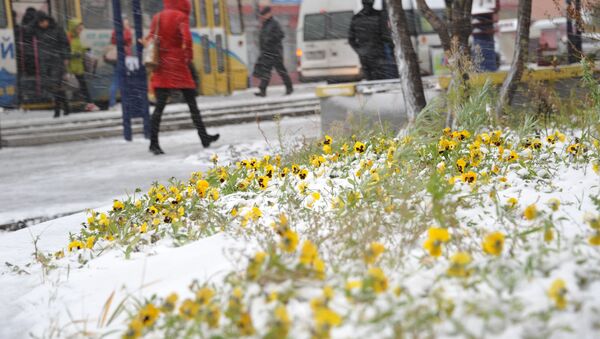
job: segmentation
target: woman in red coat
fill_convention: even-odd
[[[155,91],[156,103],[154,112],[151,118],[151,137],[150,152],[156,155],[164,154],[159,145],[158,139],[161,117],[171,91],[178,90],[182,92],[185,100],[188,104],[193,122],[197,130],[203,146],[207,147],[219,138],[219,134],[213,135],[207,134],[206,130],[196,103],[196,85],[191,73],[189,66],[193,59],[193,51],[191,34],[189,24],[189,19],[191,11],[191,5],[189,0],[163,0],[164,9],[153,17],[150,33],[147,40],[156,34],[160,42],[159,59],[159,64],[152,74],[151,85]]]

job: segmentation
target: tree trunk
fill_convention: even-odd
[[[429,7],[425,0],[417,0],[417,8],[429,23],[439,36],[441,43],[442,47],[447,54],[451,51],[451,40],[447,23],[436,15],[434,11]]]
[[[519,4],[518,13],[517,44],[512,63],[510,72],[508,74],[501,88],[499,98],[496,109],[496,115],[498,119],[503,112],[506,105],[510,105],[522,76],[528,56],[529,48],[529,36],[531,20],[532,0],[520,0]]]
[[[582,7],[581,6],[581,0],[566,0],[567,8],[567,20],[568,50],[568,62],[571,64],[580,62],[582,55],[582,49],[581,14]]]
[[[413,47],[408,27],[408,23],[405,12],[402,5],[402,0],[385,0],[388,2],[389,14],[394,42],[396,59],[400,76],[402,90],[405,98],[407,112],[409,124],[413,123],[418,113],[425,107],[426,103],[422,82],[420,75],[420,70],[417,56]]]
[[[454,0],[451,5],[451,14],[450,27],[452,34],[452,38],[458,40],[459,52],[470,56],[469,42],[469,38],[472,32],[472,23],[471,19],[472,13],[472,0]]]

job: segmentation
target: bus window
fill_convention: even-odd
[[[352,11],[347,11],[345,12],[333,12],[329,14],[329,18],[330,22],[327,37],[329,39],[347,39],[349,34],[350,26],[351,21],[354,14]]]
[[[210,74],[211,72],[211,60],[210,52],[209,39],[208,35],[202,35],[202,40],[201,44],[203,52],[202,53],[202,57],[204,69],[204,73],[206,74]]]
[[[190,16],[190,28],[196,28],[197,24],[196,19],[196,12],[197,10],[195,1],[191,1],[192,5],[192,10]]]
[[[240,5],[239,0],[227,0],[228,8],[230,32],[235,35],[243,33],[243,26],[242,17],[240,11]]]
[[[81,8],[82,16],[84,24],[87,29],[113,29],[114,27],[112,20],[106,20],[113,17],[112,2],[111,0],[81,0]]]
[[[149,28],[151,24],[153,16],[163,10],[163,0],[145,0],[141,2],[144,27]],[[127,0],[130,1],[132,0]]]
[[[222,36],[223,35],[219,34],[216,37],[216,41],[217,61],[217,72],[220,73],[224,73],[225,71],[225,57],[223,47],[223,41]]]
[[[0,0],[0,28],[7,28],[8,26],[8,13],[6,10],[5,6],[5,2]]]
[[[220,4],[221,0],[213,0],[213,4],[214,20],[214,26],[216,27],[221,26],[221,11]]]
[[[207,25],[207,10],[205,0],[199,0],[200,7],[199,11],[200,17],[200,26],[202,27],[206,27]]]
[[[309,41],[326,40],[326,16],[323,14],[311,14],[305,16],[303,31],[305,41]]]

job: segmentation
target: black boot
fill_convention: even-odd
[[[220,138],[220,134],[210,135],[207,134],[203,136],[200,136],[201,140],[201,142],[204,148],[208,148],[210,145],[212,143],[216,141]]]
[[[266,97],[266,91],[262,89],[258,92],[254,93],[255,96],[260,97]]]
[[[60,111],[59,109],[55,109],[54,112],[54,118],[59,118],[60,116]]]
[[[291,95],[294,91],[292,87],[288,87],[286,90],[286,91],[285,95],[288,96],[286,95]]]
[[[155,155],[158,155],[165,154],[165,153],[160,147],[158,144],[151,144],[149,148],[149,151]]]

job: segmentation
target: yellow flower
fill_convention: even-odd
[[[237,326],[241,334],[245,336],[249,336],[254,334],[255,333],[255,329],[254,329],[251,316],[249,312],[245,312],[243,313],[242,313],[237,323]]]
[[[494,232],[487,235],[484,239],[482,245],[483,251],[487,254],[497,256],[501,254],[503,250],[504,242],[505,237],[503,233],[499,232]]]
[[[325,265],[324,261],[317,256],[314,260],[313,263],[313,267],[316,279],[323,280],[325,279]]]
[[[308,171],[307,169],[303,169],[299,171],[298,176],[301,180],[305,180],[308,175]]]
[[[560,200],[557,198],[550,198],[547,203],[550,208],[554,211],[558,211],[558,210],[560,206]]]
[[[206,195],[207,189],[208,191],[209,183],[205,180],[201,180],[196,183],[196,188],[198,195],[202,198],[204,198]]]
[[[595,230],[600,230],[600,217],[596,215],[590,213],[586,213],[584,216],[584,221],[589,224],[590,227]]]
[[[527,206],[523,214],[525,219],[530,220],[534,220],[537,216],[538,213],[537,208],[535,204],[530,204],[532,205]]]
[[[590,245],[595,246],[600,246],[600,231],[596,231],[588,240]]]
[[[385,274],[381,268],[377,267],[373,267],[368,270],[368,274],[369,280],[372,284],[372,287],[375,293],[381,293],[386,291],[388,287],[388,280]]]
[[[383,244],[376,242],[372,242],[366,252],[365,255],[364,259],[367,264],[373,264],[385,250],[385,248]]]
[[[177,293],[171,293],[164,301],[162,306],[161,307],[161,311],[165,313],[169,313],[173,311],[175,309],[178,298],[178,297]]]
[[[566,308],[567,304],[566,294],[567,294],[566,282],[562,279],[555,279],[551,285],[548,291],[548,295],[554,302],[557,309],[562,310]]]
[[[210,190],[210,195],[213,201],[214,201],[218,200],[219,196],[219,191],[215,188],[214,188]]]
[[[327,155],[332,153],[332,149],[330,145],[324,145],[322,149],[324,154],[328,154]]]
[[[456,165],[458,172],[463,173],[465,171],[467,164],[466,160],[465,160],[462,158],[461,158],[457,160]]]
[[[262,176],[258,178],[258,182],[259,186],[262,190],[264,190],[268,187],[269,179],[267,176]]]
[[[86,243],[86,248],[91,249],[92,249],[95,243],[96,238],[93,236],[91,236],[87,238]]]
[[[74,240],[76,241],[72,241],[68,246],[68,251],[70,252],[74,250],[80,250],[86,247],[85,246],[82,241]]]
[[[362,287],[362,282],[359,280],[351,280],[347,282],[346,281],[345,289],[347,293],[354,289],[357,289]]]
[[[450,260],[451,262],[450,266],[447,271],[447,275],[454,277],[465,277],[470,276],[471,270],[466,267],[471,263],[472,259],[469,253],[465,252],[458,252],[452,256]]]
[[[442,252],[442,244],[447,242],[451,239],[447,229],[441,228],[430,227],[428,231],[428,239],[424,242],[423,247],[428,251],[431,256],[435,257],[439,257]]]
[[[209,326],[209,328],[213,329],[218,328],[220,319],[220,316],[221,312],[218,305],[214,304],[210,304],[207,308],[207,312],[206,316],[207,316],[206,320]]]
[[[442,162],[438,163],[436,166],[438,173],[443,174],[445,172],[446,168],[446,164],[443,160]]]
[[[148,226],[146,222],[145,222],[140,226],[139,231],[141,233],[146,233],[147,231],[147,226]]]
[[[122,338],[125,339],[135,339],[140,338],[142,334],[143,326],[142,322],[137,318],[135,318],[129,323],[127,331],[124,334]]]
[[[323,143],[325,145],[331,145],[333,141],[333,140],[329,135],[325,135]]]
[[[179,314],[185,319],[190,320],[195,318],[198,313],[200,309],[200,305],[197,303],[190,299],[186,299],[181,305],[179,309]]]
[[[298,244],[298,234],[290,229],[287,229],[283,234],[281,237],[280,247],[287,253],[294,253]]]
[[[318,331],[327,331],[333,327],[339,326],[342,322],[341,316],[334,311],[326,307],[321,307],[316,309],[314,313],[314,318]]]
[[[475,183],[477,179],[477,175],[475,172],[471,171],[462,174],[461,177],[464,183]]]
[[[203,287],[196,292],[196,301],[201,305],[207,305],[212,299],[215,293],[211,288],[207,287]]]
[[[512,197],[507,200],[507,204],[509,208],[515,208],[518,203],[518,202],[517,198]]]
[[[544,241],[547,243],[549,243],[553,241],[554,237],[554,232],[552,228],[549,227],[544,230]]]
[[[140,310],[138,316],[141,322],[144,327],[149,327],[153,325],[156,321],[158,319],[159,313],[160,311],[154,305],[150,303]]]
[[[366,151],[366,147],[365,144],[359,141],[357,141],[354,146],[353,148],[355,152],[360,154],[365,152]]]
[[[518,160],[519,158],[519,156],[517,152],[513,150],[511,150],[509,155],[506,159],[506,161],[510,162],[514,162]]]
[[[113,205],[113,210],[115,211],[119,211],[124,209],[124,203],[118,200],[114,200]]]
[[[318,256],[318,253],[317,248],[310,240],[306,240],[303,244],[301,251],[300,257],[299,259],[301,264],[307,266],[312,265],[314,261]]]
[[[592,169],[596,174],[600,174],[600,162],[598,161],[594,161],[592,164]]]

